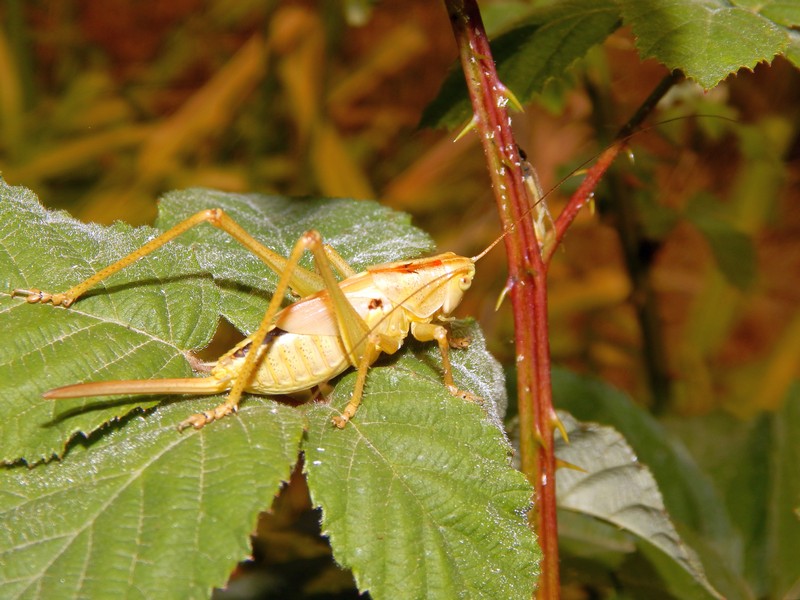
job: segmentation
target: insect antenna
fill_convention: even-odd
[[[520,220],[525,218],[537,209],[544,202],[543,216],[552,222],[546,203],[547,198],[571,178],[586,171],[587,166],[591,164],[607,150],[616,144],[624,145],[633,138],[641,134],[646,133],[664,125],[697,117],[721,119],[732,123],[739,123],[737,119],[715,114],[695,114],[678,116],[666,119],[638,128],[634,131],[618,136],[614,141],[606,145],[603,149],[587,159],[558,181],[546,192],[542,191],[534,168],[528,161],[523,148],[518,148],[522,160],[521,169],[531,201],[529,208],[521,215]],[[471,258],[473,263],[477,262],[487,254],[515,228],[516,223],[508,227],[483,250]],[[537,220],[534,224],[540,245],[542,244],[545,232],[541,223]]]

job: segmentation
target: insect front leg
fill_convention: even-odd
[[[452,368],[449,355],[450,343],[448,330],[444,326],[431,323],[411,323],[411,333],[416,340],[423,342],[436,341],[438,345],[442,359],[443,377],[444,383],[448,390],[452,395],[462,397],[480,403],[481,399],[471,393],[461,390],[455,385],[452,372]]]

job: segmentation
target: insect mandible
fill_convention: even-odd
[[[225,231],[279,275],[277,286],[258,329],[217,360],[207,377],[110,381],[72,384],[45,392],[47,400],[106,395],[165,394],[211,395],[228,392],[224,402],[212,409],[195,414],[180,423],[177,428],[200,427],[237,411],[243,392],[267,395],[289,394],[317,388],[351,367],[357,370],[356,384],[348,405],[332,422],[341,429],[355,415],[363,396],[368,370],[382,353],[393,354],[400,349],[409,334],[420,342],[435,341],[440,349],[444,384],[451,394],[475,399],[454,384],[449,355],[450,342],[445,324],[473,281],[475,262],[489,251],[503,236],[476,257],[468,258],[448,252],[434,256],[375,265],[357,274],[332,247],[324,244],[319,233],[307,230],[297,241],[287,259],[260,243],[220,208],[203,210],[174,226],[136,250],[62,293],[50,293],[37,289],[15,289],[11,295],[24,297],[28,303],[46,303],[67,308],[99,283],[203,222]],[[317,272],[306,270],[298,264],[305,251],[311,251]],[[281,310],[281,300],[289,288],[301,298]]]

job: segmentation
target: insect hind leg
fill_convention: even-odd
[[[224,402],[211,410],[194,414],[179,424],[178,428],[179,432],[189,427],[200,429],[209,423],[236,412],[242,395],[252,380],[254,373],[265,353],[261,352],[248,352],[237,374],[233,385]],[[251,337],[251,348],[261,348],[273,324],[275,318],[281,307],[281,301],[291,284],[293,272],[296,268],[303,253],[313,241],[309,241],[311,236],[307,233],[299,238],[286,262],[285,266],[261,323]]]

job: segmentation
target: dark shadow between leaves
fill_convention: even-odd
[[[97,295],[118,293],[124,291],[128,291],[150,286],[162,286],[196,280],[211,279],[215,285],[223,290],[232,292],[236,291],[263,297],[265,301],[265,310],[271,294],[264,290],[235,281],[227,279],[218,279],[208,273],[199,272],[197,273],[189,273],[160,278],[145,278],[112,285],[107,285],[103,288],[97,287],[89,290],[80,298],[86,298]]]
[[[168,400],[159,400],[165,397],[162,395],[137,395],[135,396],[130,395],[119,397],[99,397],[89,403],[61,411],[52,419],[42,424],[42,427],[47,428],[53,427],[61,424],[71,418],[105,409],[132,404],[141,404],[149,402],[160,402],[155,406],[146,408],[138,406],[132,407],[131,411],[138,409],[148,411],[156,408],[159,406],[183,400],[180,398],[171,398]],[[116,421],[127,417],[129,413],[125,415],[117,418]]]
[[[62,411],[57,416],[41,425],[44,429],[62,424],[71,418],[109,408],[131,404],[142,404],[152,402],[157,402],[157,404],[149,407],[139,406],[132,407],[130,412],[118,417],[109,419],[108,423],[118,423],[128,419],[132,414],[147,413],[153,412],[161,407],[198,398],[209,399],[209,409],[222,402],[223,394],[201,396],[188,394],[184,395],[168,396],[162,395],[132,395],[122,396],[115,399],[109,396],[101,397],[87,404]],[[263,397],[288,406],[295,407],[317,400],[328,401],[325,397],[318,393],[311,391],[307,397],[280,395],[258,396],[251,394],[244,394],[239,406],[246,406],[250,397]]]

